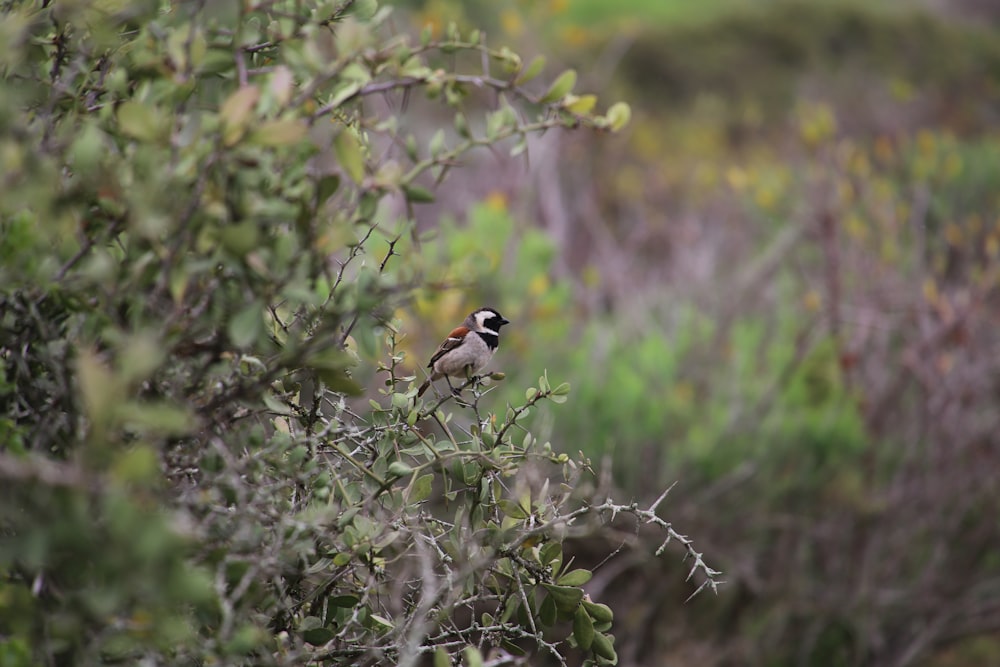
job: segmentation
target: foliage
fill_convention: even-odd
[[[498,193],[537,188],[537,201],[504,198],[506,221],[494,209],[472,211],[464,221],[468,244],[519,268],[501,279],[473,272],[469,280],[502,303],[515,288],[533,327],[530,343],[513,339],[521,359],[542,359],[551,373],[573,381],[574,401],[530,423],[558,448],[613,462],[615,480],[640,497],[678,479],[677,512],[706,528],[712,552],[723,556],[728,582],[717,605],[698,600],[688,614],[671,609],[687,594],[662,575],[662,563],[640,561],[603,582],[604,597],[628,605],[632,614],[617,626],[621,660],[635,664],[706,661],[724,664],[931,664],[994,652],[1000,605],[995,587],[1000,532],[994,519],[998,494],[991,474],[1000,460],[996,335],[1000,288],[997,164],[995,57],[997,31],[907,9],[873,13],[841,3],[780,3],[781,7],[747,11],[704,26],[666,26],[637,34],[650,48],[632,51],[621,65],[636,112],[625,143],[547,140],[559,155],[572,155],[572,169],[536,164],[524,179],[493,182]],[[691,95],[666,96],[647,78],[675,48]],[[527,262],[517,242],[539,228],[547,230],[548,251]],[[585,562],[596,543],[583,540],[570,547]],[[449,303],[449,295],[432,294],[424,314]],[[787,61],[775,56],[785,44],[800,56]],[[517,369],[505,364],[509,382],[517,385]],[[542,287],[521,297],[524,284]],[[949,56],[928,64],[930,52]]]
[[[537,650],[564,664],[571,649],[588,664],[615,664],[611,608],[588,598],[583,587],[593,574],[564,555],[562,542],[621,516],[652,526],[690,556],[698,590],[716,586],[716,573],[656,509],[617,504],[597,485],[589,461],[559,453],[521,424],[545,402],[565,403],[570,385],[542,377],[504,410],[488,411],[499,376],[466,382],[464,397],[415,398],[414,377],[401,371],[400,323],[392,314],[432,269],[420,255],[412,208],[435,199],[436,189],[469,151],[479,147],[522,153],[529,134],[561,128],[622,129],[630,114],[621,103],[594,114],[595,97],[574,95],[575,72],[566,72],[544,86],[529,81],[541,71],[507,48],[492,48],[478,31],[409,38],[393,31],[389,11],[370,0],[328,2],[119,3],[98,0],[72,3],[3,2],[0,35],[0,290],[1,426],[0,662],[13,665],[136,662],[183,664],[413,664],[432,655],[435,664],[521,663]],[[364,395],[362,359],[378,359],[379,392]],[[401,112],[408,105],[430,106],[429,116]]]
[[[655,98],[661,106],[688,108],[708,96],[724,101],[728,107],[727,123],[733,133],[746,133],[762,122],[773,123],[798,99],[804,87],[839,105],[838,110],[859,126],[886,122],[888,109],[897,109],[901,116],[917,113],[927,121],[960,124],[965,130],[986,128],[991,122],[983,107],[995,106],[998,92],[997,66],[1000,61],[1000,42],[995,31],[970,22],[946,21],[925,9],[893,4],[783,0],[723,13],[715,21],[677,24],[664,22],[660,27],[638,35],[625,57],[622,76],[632,89]]]
[[[448,270],[442,281],[466,279],[463,290],[475,287],[506,302],[521,294],[514,318],[534,322],[530,345],[516,329],[505,339],[505,349],[513,347],[529,368],[540,364],[574,373],[574,403],[550,418],[546,431],[561,440],[563,448],[597,459],[609,454],[618,482],[625,488],[642,488],[690,464],[710,481],[726,474],[753,455],[781,458],[791,449],[809,448],[816,460],[829,462],[831,457],[852,461],[865,447],[861,417],[839,368],[833,341],[810,338],[802,342],[800,324],[786,313],[776,313],[773,319],[747,313],[721,333],[711,319],[692,307],[681,307],[659,321],[671,323],[629,331],[602,317],[574,328],[564,315],[573,310],[574,289],[565,281],[552,280],[555,246],[532,226],[519,229],[506,210],[483,205],[473,210],[464,228],[450,228],[439,243],[426,248]],[[437,292],[418,298],[417,310],[423,316],[449,309],[449,297]],[[502,260],[512,269],[499,281],[493,268]],[[724,365],[705,362],[719,349],[726,350]],[[511,386],[530,380],[511,369]],[[507,401],[516,399],[511,390],[504,391]]]

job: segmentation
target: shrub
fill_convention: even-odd
[[[520,425],[543,402],[564,403],[570,386],[541,376],[518,403],[489,412],[493,388],[470,380],[463,398],[416,399],[413,378],[401,372],[400,324],[392,315],[424,277],[409,212],[426,201],[462,155],[480,146],[523,152],[529,134],[568,126],[615,130],[627,122],[627,106],[592,114],[595,98],[573,95],[573,72],[533,89],[540,66],[455,28],[414,41],[392,29],[389,10],[370,0],[328,2],[117,3],[96,1],[67,3],[3,2],[0,35],[0,300],[1,428],[0,660],[5,664],[95,664],[108,662],[302,664],[412,664],[432,654],[435,664],[481,664],[488,649],[494,665],[515,662],[524,650],[542,650],[559,660],[574,645],[590,663],[614,664],[611,609],[586,597],[583,587],[592,574],[563,557],[561,541],[618,514],[655,525],[693,556],[700,586],[715,587],[715,573],[655,510],[615,504],[594,487],[589,461],[558,453]],[[448,125],[397,112],[418,96],[447,111]],[[363,388],[360,356],[379,359],[379,392]]]

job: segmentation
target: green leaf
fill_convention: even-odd
[[[415,504],[427,499],[431,495],[434,476],[433,474],[428,474],[418,477],[414,482],[409,496],[406,501],[411,504]]]
[[[356,183],[361,183],[364,177],[364,158],[361,144],[352,130],[345,129],[334,139],[334,149],[339,163],[350,178]]]
[[[138,445],[126,451],[116,459],[112,472],[112,478],[125,483],[149,483],[154,481],[159,475],[160,470],[158,457],[155,451],[147,446]]]
[[[415,136],[411,134],[407,136],[405,143],[405,148],[407,156],[411,161],[415,162],[419,160],[419,148]]]
[[[597,623],[611,623],[613,620],[613,612],[610,607],[604,604],[595,603],[585,599],[582,604],[584,608]]]
[[[250,652],[256,648],[263,640],[264,634],[262,630],[252,625],[246,624],[233,632],[232,637],[224,646],[224,650],[231,654],[245,654]]]
[[[239,223],[225,226],[219,233],[219,240],[222,247],[237,257],[244,257],[257,247],[260,239],[260,234],[256,223],[252,220],[246,220]]]
[[[451,659],[449,654],[446,649],[438,647],[435,651],[433,663],[434,667],[451,667]]]
[[[303,120],[290,118],[265,122],[255,128],[248,138],[249,143],[271,147],[291,144],[301,141],[307,134],[307,125]]]
[[[508,75],[517,73],[521,70],[523,63],[521,57],[509,48],[505,46],[500,49],[496,57],[499,59],[503,72]]]
[[[328,600],[328,604],[336,607],[345,608],[353,608],[359,603],[359,597],[352,595],[340,595],[331,597]]]
[[[516,124],[517,120],[516,115],[512,108],[508,105],[504,104],[502,107],[487,115],[486,135],[488,139],[493,140],[502,132],[507,128]]]
[[[478,648],[471,646],[467,646],[463,651],[463,660],[466,667],[483,667],[484,663],[482,655]]]
[[[509,518],[520,520],[526,519],[528,515],[520,505],[520,504],[508,499],[501,499],[498,503],[500,510]]]
[[[220,108],[220,117],[224,128],[223,137],[224,143],[231,145],[239,140],[255,106],[260,96],[260,89],[256,86],[251,85],[240,88],[229,96]]]
[[[574,616],[573,625],[573,635],[579,647],[585,651],[589,651],[593,643],[595,636],[595,631],[592,619],[582,606],[576,609]]]
[[[162,118],[154,109],[134,101],[126,101],[118,108],[117,118],[122,132],[131,137],[143,141],[156,141],[165,135],[165,124]]]
[[[588,113],[595,107],[597,100],[597,96],[592,94],[580,95],[582,96],[567,95],[564,100],[564,108],[573,113],[579,115],[583,115]]]
[[[423,81],[428,79],[433,73],[433,70],[425,65],[420,59],[413,57],[405,62],[400,71],[400,75],[404,77],[409,77]]]
[[[418,185],[412,184],[404,184],[402,188],[407,200],[414,203],[430,203],[435,201],[435,198],[432,192]]]
[[[592,577],[592,572],[585,569],[576,569],[565,574],[558,578],[557,583],[564,586],[580,586],[589,581]]]
[[[401,165],[394,160],[389,160],[381,165],[376,172],[372,180],[376,187],[392,190],[397,188],[403,175]]]
[[[291,70],[287,67],[283,65],[279,65],[272,72],[268,82],[268,90],[275,101],[281,106],[288,104],[294,91],[294,76]]]
[[[388,467],[387,471],[390,476],[400,477],[412,474],[413,468],[409,465],[401,461],[393,461]]]
[[[544,67],[546,60],[544,56],[536,56],[527,66],[523,68],[521,73],[514,82],[518,85],[522,85],[534,79],[540,74]]]
[[[70,159],[75,173],[85,174],[93,172],[100,164],[107,151],[104,134],[94,123],[90,122],[85,124],[74,140],[69,153]],[[129,134],[123,124],[122,130]],[[121,124],[121,118],[119,114],[119,121]]]
[[[264,331],[263,306],[260,302],[255,301],[245,307],[230,320],[227,329],[230,340],[238,348],[245,349],[250,347],[255,343]]]
[[[336,636],[336,632],[329,628],[323,627],[319,627],[306,630],[302,632],[302,637],[304,641],[315,646],[321,645],[325,644]]]
[[[595,633],[593,639],[592,648],[595,655],[608,661],[612,664],[616,664],[618,658],[613,645],[613,636],[602,633]]]
[[[542,584],[545,589],[553,599],[559,611],[568,614],[573,613],[583,598],[583,590],[578,588],[566,586],[561,586],[549,584]]]
[[[562,552],[562,546],[558,541],[553,541],[546,544],[540,549],[539,556],[540,562],[544,565],[548,565],[561,558]]]
[[[357,62],[352,62],[343,69],[340,75],[342,79],[359,83],[363,85],[371,81],[371,73],[369,69]]]
[[[316,185],[317,197],[318,203],[322,204],[338,190],[340,183],[340,177],[335,174],[323,176]]]
[[[344,394],[348,396],[360,396],[364,391],[362,387],[350,377],[348,373],[344,371],[325,371],[321,370],[319,374],[320,378],[327,389],[333,392]]]
[[[471,138],[471,132],[469,128],[467,120],[462,112],[456,112],[454,119],[454,125],[457,133],[464,138]]]
[[[432,157],[436,157],[446,150],[444,130],[439,128],[431,138],[428,148]]]
[[[125,341],[120,354],[118,364],[124,382],[131,383],[149,378],[164,360],[166,352],[162,344],[154,333],[147,331],[134,334]]]
[[[377,0],[355,0],[349,5],[350,13],[359,19],[365,21],[369,20],[374,17],[378,9],[378,4]]]
[[[571,92],[576,83],[577,75],[576,71],[572,69],[568,69],[561,74],[552,84],[548,90],[539,100],[540,103],[551,103],[561,99]]]
[[[116,414],[119,418],[128,428],[143,433],[154,433],[166,435],[183,435],[195,430],[197,423],[193,416],[185,409],[162,402],[151,402],[141,403],[134,400],[117,405]]]
[[[219,74],[235,68],[235,62],[232,53],[228,50],[220,49],[209,49],[202,61],[199,68],[199,72],[203,74]]]
[[[348,351],[334,347],[330,347],[314,355],[309,361],[309,367],[319,370],[325,370],[332,371],[348,369],[357,365],[357,358]]]
[[[385,631],[391,630],[395,627],[392,621],[382,616],[373,613],[370,617],[373,629]]]
[[[337,89],[337,90],[327,104],[331,109],[335,109],[339,107],[346,101],[354,96],[360,91],[362,84],[356,81],[346,83]]]
[[[554,599],[551,595],[547,595],[539,607],[537,621],[544,627],[552,627],[557,622],[557,611]]]
[[[617,102],[609,108],[606,117],[609,127],[612,132],[617,132],[624,128],[630,122],[631,116],[631,108],[626,102]]]

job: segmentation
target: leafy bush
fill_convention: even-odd
[[[613,459],[615,479],[639,497],[678,479],[677,515],[701,527],[711,553],[724,560],[728,581],[719,602],[699,601],[682,615],[673,609],[686,596],[655,562],[637,561],[614,577],[602,577],[603,599],[630,606],[631,615],[616,626],[623,662],[652,664],[701,658],[727,664],[927,664],[995,650],[998,528],[991,510],[999,498],[991,473],[1000,458],[997,423],[1000,226],[994,177],[1000,152],[995,132],[975,133],[958,114],[952,127],[916,128],[909,114],[878,134],[848,110],[856,99],[829,88],[786,107],[779,140],[765,123],[732,150],[723,120],[732,107],[722,105],[715,114],[663,115],[661,103],[646,99],[631,128],[631,146],[571,144],[586,175],[560,173],[562,216],[572,221],[572,239],[549,240],[545,253],[522,253],[516,240],[555,219],[513,202],[506,217],[491,208],[470,213],[463,248],[478,248],[519,269],[501,280],[488,272],[463,274],[501,303],[508,284],[547,286],[518,301],[534,321],[530,344],[512,337],[527,369],[538,363],[573,382],[573,401],[554,413],[538,414],[530,426],[563,451],[583,450],[595,460]],[[949,98],[958,109],[981,108],[981,94]],[[569,547],[583,560],[599,543],[595,540]],[[893,84],[879,81],[865,91],[877,95]],[[900,109],[923,108],[919,92]],[[448,303],[445,295],[425,313]]]
[[[762,121],[780,120],[806,87],[835,102],[857,128],[891,130],[896,123],[920,119],[926,124],[948,118],[968,128],[989,128],[990,116],[982,111],[997,104],[997,67],[1000,62],[1000,42],[994,29],[973,22],[948,20],[928,9],[894,3],[812,2],[781,0],[720,12],[715,21],[662,23],[660,27],[639,34],[626,57],[623,72],[638,93],[657,100],[661,106],[688,107],[706,95],[722,99],[732,136],[737,139]],[[878,83],[891,82],[892,95],[883,94]],[[886,108],[894,108],[898,113],[886,124]],[[916,97],[925,108],[912,104]]]
[[[560,662],[573,646],[588,663],[615,664],[611,610],[584,594],[591,572],[563,556],[562,541],[620,515],[658,527],[664,539],[682,543],[702,586],[715,587],[715,573],[652,507],[616,504],[596,485],[589,462],[559,453],[520,424],[544,402],[563,403],[570,387],[542,375],[520,400],[494,412],[491,380],[469,382],[464,396],[419,400],[397,343],[402,333],[393,313],[427,275],[410,216],[469,150],[485,146],[519,153],[532,133],[567,127],[618,130],[628,119],[624,104],[593,114],[596,98],[574,95],[572,71],[537,89],[529,81],[541,71],[506,48],[491,48],[478,32],[408,39],[374,1],[317,2],[120,3],[97,1],[65,3],[3,2],[0,32],[0,291],[1,425],[0,484],[0,662],[13,665],[123,662],[289,664],[415,664],[425,656],[444,664],[516,663],[523,651],[544,651]],[[379,358],[380,391],[363,392],[361,358]],[[433,117],[392,111],[429,100]]]

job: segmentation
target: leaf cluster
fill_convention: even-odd
[[[543,64],[488,45],[480,33],[413,39],[393,31],[389,9],[369,1],[302,2],[123,3],[87,1],[62,3],[8,2],[0,4],[0,307],[0,482],[1,655],[5,664],[94,664],[143,661],[182,664],[413,664],[432,653],[436,662],[477,664],[492,650],[495,664],[522,662],[525,648],[541,649],[561,662],[572,645],[595,663],[614,664],[610,609],[584,597],[589,572],[563,555],[562,540],[624,513],[680,538],[654,511],[594,500],[590,462],[556,453],[522,425],[541,402],[563,403],[570,389],[543,376],[527,396],[496,415],[479,407],[489,388],[471,379],[464,398],[416,399],[413,378],[401,373],[394,310],[422,279],[411,207],[428,201],[465,154],[481,146],[525,152],[529,135],[557,128],[619,129],[629,118],[624,104],[595,115],[596,97],[573,94],[575,76],[569,72],[537,90],[530,86]],[[417,100],[451,116],[427,135],[406,129],[402,110]],[[365,404],[361,358],[382,358],[386,389]],[[717,573],[696,557],[699,584],[715,587]]]

